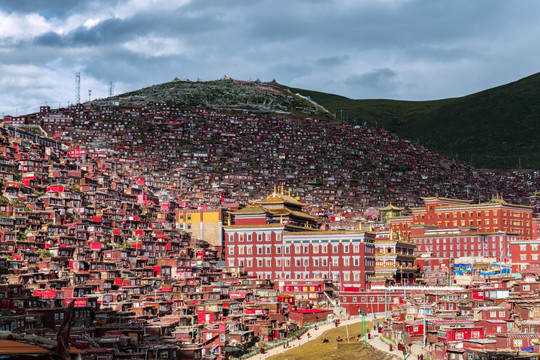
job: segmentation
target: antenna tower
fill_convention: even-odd
[[[76,104],[80,104],[80,72],[77,72],[75,77],[76,95]]]
[[[110,81],[108,87],[109,85],[109,98],[112,98],[114,95],[114,85],[113,81]]]
[[[91,98],[92,90],[88,90],[89,102],[91,102]]]

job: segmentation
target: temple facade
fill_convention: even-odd
[[[277,280],[329,280],[341,288],[350,287],[367,288],[368,278],[375,275],[375,233],[361,231],[328,231],[321,220],[302,211],[304,204],[289,194],[274,191],[271,195],[231,214],[233,219],[229,218],[228,225],[224,226],[224,241],[227,266],[243,266],[247,273],[261,278]]]

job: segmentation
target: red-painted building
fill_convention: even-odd
[[[375,234],[369,232],[347,231],[332,231],[322,230],[320,220],[302,211],[304,204],[290,196],[274,192],[270,196],[259,202],[232,213],[234,217],[234,225],[224,226],[225,240],[225,252],[228,266],[243,266],[248,274],[267,279],[291,279],[330,280],[339,287],[352,286],[364,289],[367,287],[367,278],[374,275],[375,261],[374,246]]]
[[[519,239],[526,239],[531,238],[533,225],[533,207],[529,206],[510,204],[498,196],[487,203],[474,204],[469,200],[450,199],[435,197],[423,198],[425,206],[420,208],[412,208],[412,216],[391,218],[390,225],[392,230],[398,232],[404,237],[412,237],[422,235],[428,230],[474,229],[479,233],[484,233],[488,234],[502,232],[516,234]]]
[[[516,240],[520,236],[516,233],[508,233],[500,231],[495,233],[480,233],[470,229],[463,229],[431,230],[426,230],[422,235],[413,235],[411,239],[416,245],[416,250],[419,255],[425,255],[436,258],[450,259],[464,257],[480,257],[495,258],[496,261],[509,262],[511,257],[510,252],[510,242]]]
[[[438,341],[455,341],[475,339],[484,339],[484,328],[479,326],[463,326],[461,327],[442,327],[437,330]]]
[[[537,270],[540,266],[540,250],[540,239],[533,240],[520,240],[512,241],[510,245],[510,250],[512,261],[512,272],[521,272],[529,270]]]
[[[352,315],[382,313],[390,312],[395,305],[402,303],[405,294],[405,290],[397,291],[362,291],[358,288],[346,288],[342,291],[340,291],[340,306],[346,309],[348,315]]]

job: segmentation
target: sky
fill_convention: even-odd
[[[410,100],[428,100],[463,96],[514,81],[540,71],[540,1],[530,0],[197,0],[1,0],[0,5],[0,114],[20,115],[37,111],[40,105],[65,106],[76,101],[75,75],[80,72],[80,101],[108,96],[111,81],[114,95],[169,81],[175,78],[207,81],[227,77],[244,80],[276,81],[285,85],[337,94],[356,99],[380,98]]]

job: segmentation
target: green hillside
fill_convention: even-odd
[[[468,163],[479,168],[506,169],[520,168],[527,169],[540,169],[540,74],[536,74],[515,82],[463,97],[433,101],[414,102],[410,101],[380,100],[355,100],[340,96],[313,91],[290,88],[292,92],[307,96],[336,115],[336,118],[351,122],[364,123],[384,128],[450,157],[457,157],[461,162]]]

